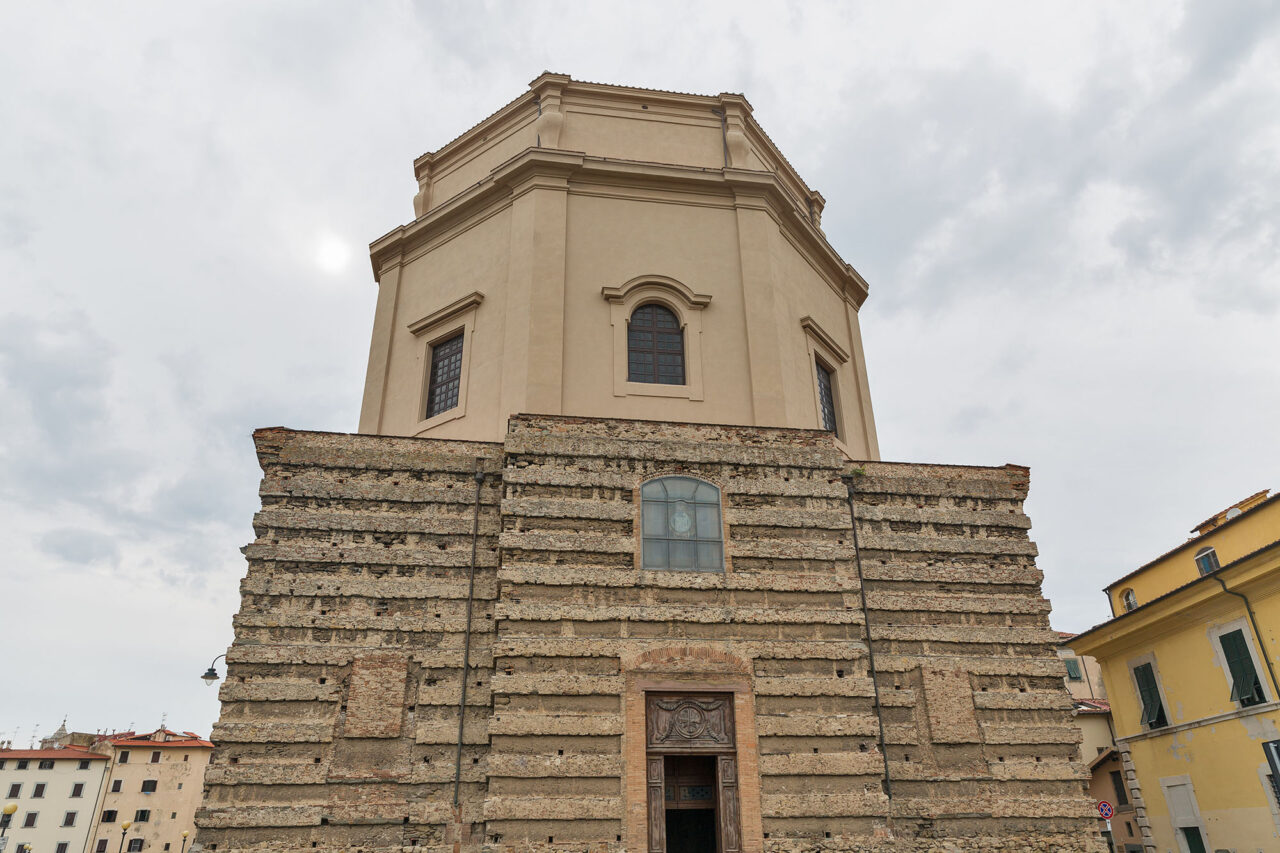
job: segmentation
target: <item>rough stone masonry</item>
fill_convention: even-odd
[[[264,477],[226,681],[198,837],[205,850],[516,851],[652,851],[646,752],[646,696],[710,689],[737,738],[721,791],[735,815],[717,844],[725,851],[1102,851],[1079,763],[1078,742],[1023,509],[1028,469],[848,462],[821,431],[523,415],[512,417],[504,443],[488,443],[263,429],[254,434]],[[637,560],[640,483],[668,473],[698,477],[720,487],[726,532],[724,573],[642,570]]]

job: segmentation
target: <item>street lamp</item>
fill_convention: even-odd
[[[181,834],[182,840],[182,844],[181,848],[180,853],[185,853],[185,849],[189,835],[189,831],[185,830]]]
[[[3,838],[12,819],[12,815],[18,810],[18,802],[8,802],[0,811],[0,838]]]
[[[215,665],[219,659],[223,659],[227,656],[224,654],[214,658],[206,671],[200,678],[205,681],[206,685],[211,686],[218,680],[220,676],[215,668]]]
[[[119,850],[122,853],[124,846],[125,836],[132,823],[129,821],[124,821],[121,825],[122,835]]]

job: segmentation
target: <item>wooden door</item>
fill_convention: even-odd
[[[647,763],[648,812],[648,853],[666,853],[665,798],[664,756],[648,756]]]
[[[736,763],[736,755],[719,755],[717,759],[717,772],[719,803],[718,815],[720,823],[721,853],[741,853],[741,841]]]

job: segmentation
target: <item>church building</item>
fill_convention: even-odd
[[[377,303],[358,434],[262,428],[254,436],[264,477],[214,743],[198,825],[205,851],[573,851],[581,853],[799,853],[803,851],[1102,851],[1063,678],[1024,508],[1028,469],[880,462],[858,315],[868,284],[828,243],[821,226],[824,198],[808,186],[762,129],[743,95],[704,96],[583,82],[547,72],[520,96],[436,152],[417,158],[414,219],[371,244]]]

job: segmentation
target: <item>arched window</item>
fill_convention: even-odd
[[[649,481],[641,488],[642,508],[642,564],[644,569],[678,569],[698,571],[723,571],[723,534],[719,489],[713,485],[690,477],[672,476]]]
[[[1126,612],[1134,610],[1138,607],[1138,603],[1136,595],[1132,589],[1127,589],[1123,591],[1122,596],[1123,605]]]
[[[639,307],[632,313],[628,328],[628,381],[633,382],[676,385],[685,385],[684,343],[680,321],[671,310],[660,304],[650,303]]]
[[[1194,559],[1200,575],[1205,575],[1217,570],[1220,566],[1214,547],[1205,547],[1197,551]]]

